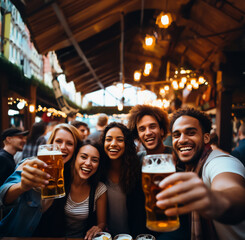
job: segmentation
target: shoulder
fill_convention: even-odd
[[[245,169],[242,163],[236,158],[230,155],[225,153],[218,150],[213,150],[210,154],[207,160],[204,165],[202,173],[204,179],[206,178],[207,181],[212,182],[213,178],[219,174],[222,173],[226,172],[233,173],[240,175],[245,178]]]
[[[101,182],[99,182],[97,186],[95,194],[97,199],[98,198],[103,194],[103,193],[107,191],[107,188],[105,184]]]

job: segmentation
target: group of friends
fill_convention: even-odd
[[[150,233],[158,239],[201,239],[245,239],[245,169],[242,163],[234,157],[218,150],[212,150],[209,144],[211,125],[211,119],[204,113],[192,108],[180,109],[173,114],[170,123],[167,113],[160,108],[144,105],[136,105],[130,111],[127,126],[113,121],[101,132],[100,141],[87,140],[81,141],[81,137],[76,127],[65,123],[55,126],[47,142],[51,144],[59,144],[63,156],[66,197],[53,200],[41,200],[39,189],[48,184],[49,175],[40,169],[47,167],[45,163],[38,159],[23,159],[15,170],[0,187],[0,204],[4,209],[6,213],[0,223],[0,236],[15,236],[26,237],[30,236],[47,237],[83,237],[90,240],[97,232],[108,231],[114,236],[119,233],[127,233],[135,237],[141,233]],[[141,163],[144,156],[150,154],[160,154],[162,153],[172,153],[176,162],[177,172],[167,177],[158,184],[162,190],[156,196],[157,206],[170,216],[180,214],[180,228],[174,231],[162,233],[152,232],[146,228],[146,217],[144,205],[144,195],[141,184]],[[172,137],[172,148],[165,146],[163,142],[170,130]],[[141,142],[145,150],[137,153],[135,143],[136,138]],[[172,208],[177,204],[178,208]]]

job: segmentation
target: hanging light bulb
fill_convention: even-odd
[[[186,77],[182,77],[181,80],[181,81],[184,85],[187,81],[187,78]]]
[[[198,82],[201,84],[202,84],[206,81],[205,80],[203,76],[201,76],[198,78]]]
[[[193,83],[193,88],[196,89],[200,88],[199,87],[199,85],[197,81],[194,85]]]
[[[145,76],[151,75],[150,74],[150,69],[146,68],[145,67],[143,74]]]
[[[169,91],[169,85],[165,85],[164,88],[165,91]]]
[[[155,37],[153,36],[151,36],[147,34],[145,38],[145,43],[146,47],[153,47],[155,43]]]
[[[161,88],[160,90],[160,94],[163,95],[165,95],[165,91],[164,88]]]
[[[182,89],[184,88],[185,84],[183,82],[179,82],[179,88]]]
[[[141,72],[139,71],[135,71],[134,74],[134,80],[136,81],[140,81],[141,77]]]
[[[121,111],[123,110],[123,103],[120,102],[118,105],[118,110]]]
[[[192,90],[192,86],[189,82],[186,87],[187,89],[187,90],[191,91]]]
[[[196,82],[196,79],[194,78],[193,77],[190,81],[190,82],[193,87]]]
[[[170,13],[166,13],[166,14],[163,12],[161,12],[158,16],[156,20],[156,24],[157,24],[159,28],[168,28],[172,22],[172,17]]]
[[[32,103],[30,106],[29,104],[29,110],[32,114],[35,110],[35,107]]]

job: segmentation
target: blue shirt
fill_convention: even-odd
[[[245,139],[243,139],[239,141],[239,146],[234,149],[231,153],[231,155],[239,159],[243,164],[245,167]]]
[[[12,185],[21,181],[21,171],[15,171],[5,182],[0,188],[0,206],[6,208],[10,209],[9,213],[0,221],[0,237],[28,237],[32,235],[38,224],[40,220],[42,215],[41,198],[40,193],[33,190],[30,190],[24,193],[11,205],[6,206],[3,202],[4,197],[7,191]]]

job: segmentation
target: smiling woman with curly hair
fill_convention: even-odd
[[[119,233],[128,233],[134,237],[138,234],[147,231],[145,228],[145,221],[144,196],[141,185],[141,166],[137,156],[134,141],[131,133],[127,127],[120,123],[114,122],[108,125],[105,129],[101,139],[106,156],[105,162],[106,162],[104,178],[108,189],[108,222],[107,220],[109,230],[113,236]]]

